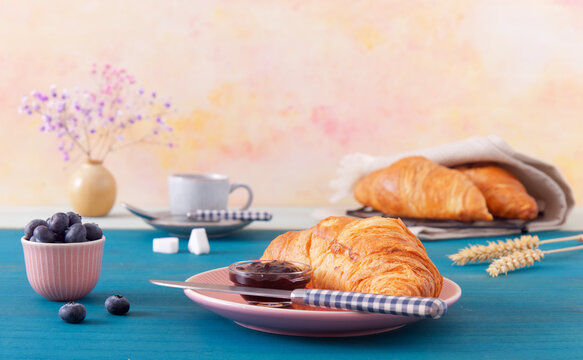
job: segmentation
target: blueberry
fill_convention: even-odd
[[[53,214],[47,223],[48,223],[48,225],[49,229],[56,233],[61,234],[65,234],[66,230],[69,225],[69,218],[67,214],[60,212]]]
[[[71,301],[64,305],[59,309],[59,317],[64,321],[68,323],[78,323],[82,322],[85,318],[86,314],[86,308],[82,304]]]
[[[94,240],[98,240],[102,238],[103,234],[101,229],[97,224],[91,223],[86,223],[84,225],[86,232],[86,236],[87,240],[91,241]]]
[[[33,236],[31,236],[29,240],[31,242],[38,242],[36,238]]]
[[[33,235],[33,232],[36,227],[40,225],[48,226],[48,225],[45,220],[39,219],[35,219],[26,224],[26,225],[24,229],[26,239],[30,239]]]
[[[72,243],[85,242],[87,234],[84,226],[80,223],[75,223],[67,229],[66,233],[64,237],[64,242],[67,243]]]
[[[46,226],[42,225],[39,225],[34,229],[33,234],[34,238],[36,238],[37,242],[44,243],[54,243],[56,239],[56,235]]]
[[[74,212],[70,211],[66,213],[68,217],[69,220],[68,225],[69,223],[69,227],[73,225],[74,224],[83,222],[82,221],[82,219],[80,215]]]
[[[124,315],[129,311],[130,305],[129,301],[123,296],[119,295],[112,295],[106,299],[105,303],[105,307],[108,312],[114,315]]]

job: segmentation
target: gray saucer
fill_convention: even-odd
[[[204,228],[209,238],[214,238],[224,236],[237,230],[241,229],[250,224],[253,220],[230,220],[208,221],[196,221],[189,219],[186,215],[182,216],[172,215],[169,211],[159,212],[150,212],[122,202],[120,205],[133,214],[141,218],[148,224],[157,229],[170,233],[171,235],[183,238],[189,238],[192,228]]]

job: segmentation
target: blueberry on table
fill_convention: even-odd
[[[35,220],[31,220],[27,225],[26,223],[24,230],[26,239],[30,239],[33,235],[34,230],[37,226],[42,225],[49,227],[45,220],[39,219],[33,219]]]
[[[69,222],[68,221],[69,227],[73,225],[74,224],[83,222],[82,221],[82,219],[80,215],[74,212],[70,211],[65,214],[68,216]]]
[[[55,233],[51,231],[48,227],[43,225],[39,225],[34,229],[33,234],[33,235],[36,240],[36,242],[45,243],[54,243],[56,239],[56,237]]]
[[[59,309],[59,317],[64,321],[68,323],[78,323],[82,322],[85,318],[86,314],[86,308],[82,304],[71,301],[64,305]]]
[[[47,221],[49,229],[54,232],[60,234],[64,234],[69,225],[69,218],[67,214],[60,212],[53,214],[49,220]]]
[[[130,305],[129,301],[123,296],[119,295],[112,295],[106,299],[105,303],[105,307],[108,312],[114,315],[124,315],[129,311]]]
[[[84,225],[86,232],[86,236],[87,240],[91,241],[94,240],[98,240],[102,238],[103,234],[101,229],[97,224],[91,223],[86,223]]]
[[[67,229],[64,239],[65,244],[66,243],[74,243],[85,242],[87,234],[84,226],[80,223],[75,223]]]

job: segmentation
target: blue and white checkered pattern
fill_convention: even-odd
[[[272,214],[268,212],[262,211],[236,210],[237,211],[225,210],[198,210],[192,213],[188,213],[188,217],[195,220],[204,221],[232,220],[264,221],[268,221],[272,219]]]
[[[447,304],[442,300],[438,298],[411,297],[352,292],[347,292],[315,289],[306,289],[303,300],[306,305],[318,306],[360,311],[398,315],[424,317],[437,319],[443,316],[447,311]]]

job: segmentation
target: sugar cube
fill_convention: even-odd
[[[199,255],[200,254],[206,254],[210,252],[210,247],[205,229],[203,228],[192,228],[188,244],[188,250],[192,253]]]
[[[178,252],[179,244],[179,239],[176,237],[168,237],[164,238],[153,238],[153,251],[159,253],[165,253],[170,254]]]

